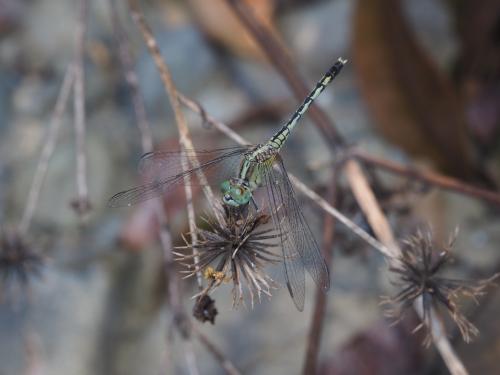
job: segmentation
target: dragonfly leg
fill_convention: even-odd
[[[253,205],[257,212],[259,209],[259,208],[252,194],[251,199],[251,201]]]

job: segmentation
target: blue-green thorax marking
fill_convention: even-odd
[[[292,130],[297,124],[299,120],[309,107],[312,102],[322,93],[325,88],[339,73],[344,65],[347,61],[339,58],[336,62],[322,78],[290,119],[269,141],[264,144],[258,145],[247,153],[241,162],[237,177],[224,181],[221,185],[221,190],[223,194],[223,200],[225,204],[236,207],[247,204],[252,198],[252,192],[262,184],[262,178],[261,167],[267,167],[267,163],[272,163],[274,158],[278,153],[288,138]]]

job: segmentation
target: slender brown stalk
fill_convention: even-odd
[[[132,16],[139,28],[151,54],[153,56],[173,108],[180,136],[181,145],[186,149],[194,149],[193,144],[189,135],[189,131],[178,101],[176,89],[171,78],[169,70],[160,53],[155,39],[150,29],[145,20],[136,0],[129,0],[129,8]],[[168,273],[173,275],[169,281],[174,278],[176,284],[169,289],[170,293],[174,293],[172,297],[173,301],[180,308],[174,309],[174,314],[179,314],[178,316],[181,323],[178,323],[178,329],[182,331],[183,327],[187,327],[184,331],[184,338],[189,339],[191,331],[195,331],[199,340],[204,346],[215,358],[226,372],[231,375],[238,375],[239,371],[207,337],[196,330],[196,326],[192,324],[188,317],[179,306],[181,306],[179,281],[171,267],[173,266],[173,259],[171,239],[167,237],[168,231],[161,232],[163,245],[163,248],[169,250],[164,255]],[[190,188],[189,181],[185,181],[186,194],[188,202],[188,210],[192,205],[192,192],[190,197],[189,194]],[[192,224],[193,226],[191,233],[193,244],[196,239],[193,235],[196,235],[196,229],[194,221],[194,209],[190,221],[190,228]],[[205,184],[207,188],[204,189],[208,199],[215,203],[216,201],[210,188]],[[223,220],[220,209],[214,206],[214,212],[219,221]],[[193,367],[195,357],[192,355],[187,355],[188,364]],[[206,182],[205,176],[201,173],[197,175],[201,183]],[[194,158],[190,160],[194,167],[199,166],[198,161]],[[192,353],[191,347],[189,344],[187,350]],[[183,169],[188,167],[183,163]]]
[[[191,324],[183,306],[180,288],[179,278],[175,269],[175,265],[172,250],[173,249],[172,238],[168,227],[166,215],[162,208],[158,206],[156,212],[160,225],[159,237],[163,253],[165,275],[168,288],[168,300],[173,313],[173,321],[174,325],[184,339],[184,354],[186,361],[188,371],[190,375],[198,375],[199,373],[195,355],[192,347],[190,331],[191,329]]]
[[[427,170],[421,170],[411,166],[407,166],[385,159],[370,155],[360,150],[353,150],[351,155],[363,163],[378,168],[382,169],[391,173],[403,176],[429,184],[440,188],[446,190],[470,196],[500,206],[500,194],[494,191],[484,189],[473,186],[451,177],[445,176],[433,171]]]
[[[143,152],[146,153],[152,151],[153,147],[153,143],[151,129],[146,114],[143,96],[139,87],[139,83],[130,49],[128,38],[120,22],[118,14],[116,0],[110,0],[111,19],[114,33],[118,46],[118,50],[125,80],[129,87],[131,95],[134,112],[136,117],[137,125],[141,134],[141,143]]]
[[[266,25],[259,21],[255,15],[252,8],[243,1],[235,0],[226,0],[226,1],[242,23],[248,30],[266,54],[268,58],[278,71],[284,76],[286,81],[297,100],[302,101],[308,94],[310,89],[305,82],[300,76],[297,68],[280,41],[275,36]],[[308,112],[317,125],[319,129],[326,138],[335,145],[342,145],[343,141],[342,137],[324,111],[319,107],[313,103]]]
[[[358,163],[352,159],[345,162],[346,174],[357,201],[377,236],[387,247],[390,251],[389,261],[393,265],[397,258],[401,256],[402,252],[394,237],[393,233],[388,222],[379,205]],[[453,349],[446,335],[443,324],[439,316],[434,309],[430,309],[431,324],[428,328],[431,334],[434,343],[450,372],[455,375],[464,375],[468,373],[460,359]],[[422,302],[421,297],[414,302],[414,307],[419,317],[425,321],[423,312],[421,308]]]
[[[169,304],[173,312],[175,326],[185,339],[183,352],[185,357],[188,372],[192,375],[198,375],[199,372],[195,355],[189,335],[189,329],[185,323],[188,319],[182,302],[179,279],[178,275],[176,271],[172,251],[173,247],[172,243],[171,234],[168,228],[168,219],[164,210],[160,202],[155,202],[156,216],[160,227],[159,232],[159,237],[163,255],[166,284],[168,288],[168,294]],[[142,94],[139,87],[134,65],[130,51],[128,39],[120,23],[117,12],[115,0],[110,0],[110,5],[112,21],[115,34],[118,44],[120,58],[126,81],[130,89],[138,128],[141,135],[141,143],[143,152],[146,153],[152,151],[153,145],[152,133],[147,118]],[[193,210],[188,198],[188,212]],[[186,189],[190,192],[190,188]]]
[[[320,288],[316,288],[315,304],[312,316],[305,355],[304,367],[302,373],[306,375],[317,373],[317,364],[322,334],[325,313],[326,313],[328,295]],[[327,213],[324,218],[323,233],[323,255],[331,273],[332,267],[333,248],[335,228],[335,219]],[[332,185],[331,183],[328,194],[328,201],[333,205],[335,205],[337,184],[337,174],[335,168],[333,171]]]
[[[240,0],[226,0],[240,20],[247,28],[262,49],[273,63],[276,68],[293,90],[300,101],[307,94],[307,86],[301,78],[287,54],[266,27],[255,16],[250,8]],[[357,161],[349,160],[346,164],[345,170],[352,189],[358,203],[365,214],[369,223],[376,235],[384,245],[376,248],[383,252],[391,258],[401,253],[387,219],[381,209]],[[454,374],[463,374],[467,373],[462,363],[451,347],[445,335],[433,331],[433,337],[435,344],[449,369]],[[323,133],[332,146],[342,146],[344,142],[340,136],[335,137],[330,133],[331,129],[335,129],[333,122],[325,115],[320,119],[315,114],[310,113],[315,124]],[[305,90],[298,91],[299,86],[303,86]],[[355,185],[359,182],[361,187]]]
[[[71,63],[66,69],[62,84],[58,95],[54,109],[52,113],[49,126],[46,133],[44,143],[35,173],[21,221],[18,227],[18,231],[20,235],[25,235],[28,231],[38,202],[41,189],[46,176],[50,160],[53,154],[57,140],[58,135],[62,121],[62,117],[69,98],[74,80],[74,71],[73,66]]]
[[[185,149],[194,149],[185,117],[180,108],[179,102],[176,93],[177,91],[172,79],[168,67],[162,57],[153,34],[135,0],[129,0],[129,8],[132,16],[138,26],[152,56],[160,73],[161,78],[173,109],[179,134],[179,139],[181,146]],[[197,245],[198,238],[194,208],[192,202],[193,195],[191,187],[190,176],[186,174],[184,177],[184,184],[187,206],[188,220],[192,244]],[[204,186],[203,190],[219,222],[224,221],[221,214],[222,210],[218,204],[218,200],[216,200],[210,187],[207,183],[202,171],[201,170],[196,174],[200,181]],[[199,290],[203,290],[201,270],[197,270],[197,282]],[[181,160],[183,171],[187,171],[188,167],[188,160],[184,156]],[[189,161],[196,167],[200,165],[194,154]],[[197,251],[193,246],[193,252],[196,261],[198,256]]]
[[[191,150],[194,149],[185,117],[181,109],[177,95],[177,91],[174,84],[169,70],[161,54],[157,43],[150,28],[145,19],[138,5],[137,0],[128,0],[129,6],[132,17],[139,28],[151,55],[156,65],[173,109],[179,133],[179,139],[183,148]],[[219,200],[216,199],[210,187],[206,182],[206,178],[201,170],[198,170],[197,177],[203,186],[203,190],[206,196],[208,201],[212,208],[217,219],[222,223],[224,222],[222,211]],[[199,162],[194,155],[190,155],[189,161],[195,168],[199,167]]]
[[[228,375],[239,375],[240,371],[225,357],[223,353],[205,334],[200,331],[197,327],[193,326],[193,332],[195,333],[199,340],[221,365],[222,367]]]
[[[86,28],[86,24],[88,9],[88,0],[80,0],[79,6],[79,10],[76,28],[74,66],[75,73],[74,94],[74,114],[76,161],[76,175],[77,197],[72,203],[72,206],[79,215],[85,214],[90,208],[90,203],[88,193],[87,175],[86,142],[86,125],[85,102],[85,84],[84,61],[84,47]]]
[[[130,89],[135,114],[139,131],[141,135],[141,142],[143,154],[152,151],[153,147],[153,142],[151,130],[146,114],[143,96],[138,83],[138,80],[130,50],[128,38],[120,22],[116,6],[116,0],[110,0],[110,6],[112,22],[116,40],[118,43],[119,55],[126,81]],[[194,241],[197,241],[196,237],[195,216],[192,201],[192,191],[188,180],[185,186],[188,216],[190,231],[194,233]],[[198,287],[202,289],[202,276],[199,270],[197,276]],[[158,214],[160,226],[166,224],[161,219],[164,215]],[[193,252],[198,252],[194,248]]]

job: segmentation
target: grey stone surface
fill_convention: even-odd
[[[85,63],[86,85],[88,176],[93,211],[81,222],[68,205],[75,194],[75,169],[73,111],[70,100],[29,237],[49,258],[41,279],[31,283],[29,295],[12,306],[0,303],[0,374],[28,373],[30,360],[28,344],[32,342],[38,367],[44,374],[188,374],[185,354],[192,344],[201,374],[221,374],[221,367],[201,345],[184,341],[172,328],[172,312],[167,303],[161,252],[156,243],[134,252],[116,240],[129,218],[148,214],[136,208],[109,211],[105,204],[110,195],[139,182],[136,167],[141,148],[130,97],[117,63],[106,2],[93,2],[89,14],[89,46],[96,42],[114,58],[110,66],[98,64],[89,55]],[[0,229],[16,223],[22,212],[62,75],[73,54],[76,1],[46,0],[26,3],[17,30],[0,39]],[[175,81],[182,91],[199,101],[211,115],[228,123],[252,107],[275,100],[296,101],[283,81],[270,65],[248,61],[221,52],[207,41],[186,13],[178,24],[169,25],[161,2],[147,2],[146,13]],[[231,285],[224,285],[213,294],[219,311],[215,326],[203,325],[200,329],[246,374],[299,374],[314,301],[314,284],[307,275],[306,307],[303,313],[296,311],[285,287],[275,291],[273,298],[250,309],[231,307]],[[320,358],[328,358],[356,333],[363,330],[382,317],[379,295],[392,292],[384,259],[372,249],[348,237],[349,254],[343,241],[335,242],[332,276]],[[311,87],[338,56],[348,57],[353,0],[315,1],[288,7],[288,14],[277,14],[277,25]],[[475,200],[435,191],[410,203],[419,209],[414,221],[430,222],[445,234],[459,224],[461,229],[456,248],[460,275],[486,269],[500,260],[497,244],[500,240],[499,218]],[[368,152],[402,162],[409,162],[409,157],[376,135],[358,89],[353,69],[349,64],[317,102],[331,116],[346,139]],[[155,66],[129,16],[121,6],[119,11],[131,40],[132,55],[137,59],[137,70],[155,140],[163,148],[177,144],[177,133],[169,104]],[[326,164],[332,157],[322,137],[306,115],[282,153],[287,167],[324,195],[330,176],[328,167],[310,170],[310,164]],[[421,41],[443,67],[447,65],[457,49],[449,14],[441,2],[406,2],[407,13]],[[184,110],[199,148],[235,145],[213,129],[201,129],[199,116]],[[286,113],[281,122],[254,121],[236,130],[254,142],[261,142],[287,119]],[[183,194],[168,207],[174,243],[183,244],[179,234],[187,228]],[[320,243],[323,214],[302,196],[305,216]],[[395,214],[390,215],[398,236],[411,231],[415,223]],[[182,281],[182,299],[189,313],[193,303],[190,298],[197,290],[192,280]],[[208,209],[204,198],[194,202],[197,216]],[[382,175],[381,182],[395,187],[401,180]],[[355,207],[347,214],[360,224],[364,220]],[[340,236],[347,231],[338,223]]]

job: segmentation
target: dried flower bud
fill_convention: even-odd
[[[407,309],[411,307],[418,298],[422,300],[423,322],[413,330],[417,331],[425,326],[431,326],[431,308],[444,309],[448,313],[459,329],[464,340],[468,342],[479,333],[478,329],[463,315],[459,308],[459,300],[461,296],[471,298],[478,304],[477,297],[483,295],[487,286],[491,285],[498,274],[488,279],[476,281],[452,279],[440,277],[439,273],[451,258],[451,251],[457,234],[456,230],[446,245],[439,247],[434,243],[430,229],[424,232],[419,230],[416,235],[411,237],[405,241],[402,255],[390,269],[396,276],[394,283],[402,290],[394,296],[384,298],[383,303],[393,305],[387,311],[387,315],[400,321]],[[429,335],[426,339],[426,343],[430,342]]]

